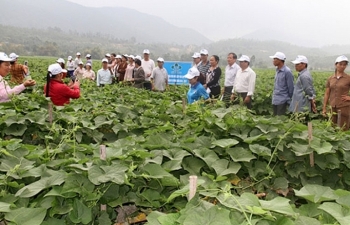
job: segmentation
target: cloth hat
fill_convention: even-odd
[[[338,63],[344,61],[348,62],[348,58],[346,56],[342,55],[342,56],[337,57],[335,61],[335,63]]]
[[[91,63],[86,63],[86,66],[90,66],[91,68]]]
[[[85,64],[81,61],[77,64],[79,65],[83,65]]]
[[[62,69],[62,73],[67,73],[68,71],[66,69]]]
[[[276,58],[280,60],[283,60],[283,62],[286,58],[285,54],[281,52],[276,52],[275,55],[269,57],[273,59]]]
[[[199,54],[201,53],[195,52],[192,57],[193,58],[200,58],[201,55]]]
[[[118,55],[115,57],[121,59],[123,57],[120,55]]]
[[[196,67],[193,67],[189,69],[188,72],[184,77],[188,79],[193,79],[195,77],[200,76],[200,72],[199,71]]]
[[[157,59],[157,62],[164,62],[164,59],[160,57]]]
[[[102,61],[103,62],[107,62],[108,64],[108,59],[107,58],[103,58]]]
[[[81,54],[82,53],[78,52],[75,54],[80,56]]]
[[[108,53],[104,55],[106,56],[104,57],[110,57],[112,56]]]
[[[150,51],[148,49],[144,49],[143,54],[150,54]]]
[[[123,56],[128,58],[129,57],[128,54],[124,54]]]
[[[246,55],[242,55],[239,59],[236,60],[242,62],[243,61],[250,62],[250,58]]]
[[[48,67],[48,71],[51,72],[52,75],[57,75],[61,73],[62,73],[62,68],[59,64],[55,63],[56,64],[52,64]]]
[[[65,60],[62,58],[60,58],[56,60],[57,63],[61,63],[65,64]]]
[[[18,58],[20,56],[15,53],[11,53],[9,56],[9,58],[13,59],[14,60]]]
[[[141,61],[142,59],[142,57],[138,55],[134,57],[136,58],[134,59],[137,59]]]
[[[68,60],[72,60],[72,56],[68,56]]]
[[[9,62],[15,61],[14,60],[8,57],[4,52],[0,52],[0,61]]]
[[[291,62],[294,64],[298,64],[303,63],[308,64],[308,60],[305,56],[301,55],[298,55],[294,61]]]
[[[206,49],[202,49],[200,52],[201,56],[202,54],[207,55],[208,55],[208,51]]]
[[[87,53],[86,58],[91,58],[91,56],[92,55],[88,54]]]
[[[128,58],[132,58],[134,60],[135,59],[134,55],[129,55]]]

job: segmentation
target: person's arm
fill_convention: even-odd
[[[326,115],[327,110],[327,106],[330,96],[330,80],[328,79],[326,83],[326,88],[323,101],[323,105],[322,114],[325,115]]]
[[[154,70],[153,68],[152,74],[150,78],[152,87],[152,90],[155,90],[154,81],[155,73],[156,67]]]
[[[287,85],[288,90],[288,94],[290,98],[292,98],[294,89],[294,77],[291,71],[289,71],[284,75],[286,75],[285,77]]]
[[[91,80],[95,80],[95,72],[91,70],[92,74]]]
[[[204,87],[202,88],[199,89],[199,94],[202,98],[203,96],[204,101],[205,100],[209,99],[209,95]]]
[[[76,99],[80,97],[80,84],[78,80],[77,82],[75,82],[73,86],[71,88],[65,85],[62,85],[61,90],[60,90],[62,94],[63,95],[68,98]]]
[[[97,81],[97,86],[100,86],[100,75],[98,70],[97,75],[97,76],[96,83]]]
[[[18,85],[11,89],[11,88],[6,89],[6,87],[9,87],[8,84],[5,84],[5,81],[1,81],[0,84],[0,102],[4,102],[9,100],[12,95],[18,94],[22,92],[26,87],[35,85],[37,83],[33,80],[27,80],[22,84]]]
[[[78,73],[78,69],[80,68],[76,68],[73,73],[73,74],[75,77]]]
[[[222,68],[218,67],[213,71],[214,73],[213,80],[209,82],[208,82],[206,86],[209,87],[211,86],[219,83],[219,80],[221,76],[221,69]]]
[[[25,75],[29,74],[28,73],[28,67],[24,65],[23,66],[23,70]]]
[[[167,88],[169,86],[168,82],[169,78],[168,74],[166,69],[165,68],[166,78],[165,76],[165,81]]]
[[[256,78],[256,73],[253,71],[252,71],[249,78],[248,91],[247,96],[253,96],[255,88]]]
[[[303,90],[305,93],[308,99],[311,100],[315,98],[316,97],[315,92],[313,85],[313,81],[312,81],[311,77],[304,76],[300,76],[300,81],[302,85]]]

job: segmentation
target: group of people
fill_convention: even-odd
[[[101,69],[97,71],[96,76],[92,68],[91,54],[87,54],[85,66],[80,57],[82,55],[78,52],[75,60],[69,55],[67,63],[61,58],[48,67],[47,82],[44,88],[45,95],[50,98],[55,105],[64,105],[69,103],[70,99],[79,98],[80,94],[80,79],[96,80],[97,86],[103,86],[112,84],[114,79],[118,82],[124,82],[138,88],[143,88],[148,90],[165,91],[168,86],[168,74],[164,66],[164,58],[157,58],[157,68],[154,62],[150,57],[150,51],[146,48],[143,52],[144,57],[129,55],[106,54],[101,63]],[[185,76],[189,81],[190,86],[187,97],[190,104],[201,99],[217,98],[221,97],[227,106],[242,102],[248,109],[252,108],[252,101],[254,93],[256,80],[256,74],[250,67],[250,59],[246,54],[239,57],[234,53],[228,53],[227,58],[227,65],[225,69],[224,87],[220,87],[221,69],[218,65],[220,58],[216,55],[209,56],[207,49],[203,49],[193,54],[193,66]],[[285,65],[286,57],[283,52],[276,52],[271,58],[276,69],[272,99],[273,115],[284,115],[287,111],[294,112],[301,112],[305,111],[316,112],[315,93],[312,76],[308,70],[308,60],[304,55],[299,55],[292,61],[298,74],[295,84],[294,77],[290,68]],[[327,79],[322,111],[325,116],[328,111],[327,105],[331,105],[332,120],[335,124],[339,124],[344,130],[348,130],[350,125],[350,76],[345,73],[348,62],[347,56],[338,56],[335,61],[335,73]],[[28,67],[17,62],[19,55],[12,53],[8,57],[4,52],[0,52],[0,102],[10,101],[11,95],[21,93],[25,88],[37,84],[33,79],[25,79],[29,72]],[[4,78],[7,74],[11,74],[11,81],[19,85],[11,89]],[[68,85],[63,82],[64,77],[71,78]]]

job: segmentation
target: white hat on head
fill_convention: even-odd
[[[200,52],[201,56],[202,54],[207,55],[208,55],[208,50],[204,49],[200,50]]]
[[[301,55],[298,55],[294,61],[291,62],[294,64],[298,64],[303,63],[308,64],[308,60],[305,56]]]
[[[122,55],[125,57],[129,57],[129,55],[127,54]]]
[[[52,64],[48,67],[48,71],[53,75],[57,75],[61,73],[62,73],[62,68],[59,64],[55,63],[56,64]]]
[[[338,57],[337,57],[335,61],[335,63],[338,63],[344,61],[348,62],[349,61],[347,57],[343,55]]]
[[[157,62],[164,62],[164,59],[160,57],[157,59]]]
[[[110,57],[112,56],[108,53],[104,55],[106,56],[104,57]]]
[[[63,63],[64,65],[65,61],[63,58],[60,58],[55,61],[58,63]]]
[[[79,65],[83,65],[85,64],[81,61],[77,64]]]
[[[195,52],[192,57],[193,58],[200,58],[201,55],[199,54],[201,53]]]
[[[243,55],[238,59],[236,60],[242,62],[244,61],[249,62],[250,62],[250,60],[249,56],[245,55]]]
[[[11,53],[9,56],[9,58],[13,59],[14,60],[18,58],[20,56],[15,53]]]
[[[200,76],[200,72],[199,71],[196,67],[193,67],[189,69],[187,73],[184,77],[188,79],[193,79],[195,77]]]
[[[0,52],[0,61],[9,62],[15,61],[14,60],[8,57],[4,52]]]
[[[68,56],[68,60],[72,60],[72,56]]]
[[[136,58],[134,59],[137,59],[141,61],[142,59],[142,57],[138,55],[134,57]]]
[[[91,63],[86,63],[86,66],[90,66],[91,68]]]
[[[148,49],[144,49],[143,54],[150,54],[150,51]]]
[[[107,58],[103,58],[102,61],[103,62],[107,62],[108,64],[108,59]]]
[[[123,57],[120,55],[118,55],[115,57],[121,59]]]
[[[80,56],[81,54],[82,53],[78,52],[75,54]]]
[[[276,52],[275,55],[269,57],[273,59],[276,58],[280,60],[283,60],[283,62],[286,58],[285,54],[281,52]]]
[[[135,59],[134,55],[129,55],[128,58],[132,58],[134,60]]]
[[[91,56],[92,55],[88,54],[84,57],[89,58],[91,58]]]

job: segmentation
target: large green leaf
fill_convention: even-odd
[[[290,200],[285,198],[280,197],[276,197],[270,201],[260,200],[261,207],[266,210],[270,210],[276,212],[291,216],[296,216],[296,214],[293,209],[289,203]]]
[[[302,197],[310,201],[315,203],[319,203],[325,201],[334,200],[338,198],[334,193],[334,192],[331,188],[318,185],[316,185],[308,184],[298,191],[299,190],[295,190],[295,195],[301,197]]]
[[[11,211],[10,208],[11,204],[4,202],[0,202],[0,212],[10,212]]]
[[[256,158],[251,152],[251,151],[242,147],[233,147],[235,148],[230,148],[225,151],[230,155],[230,156],[233,161],[238,162],[250,162],[251,160]]]
[[[322,210],[323,210],[331,215],[342,225],[349,225],[350,219],[350,213],[349,209],[346,209],[346,210],[340,205],[336,203],[329,202],[325,202],[320,206],[318,207]]]
[[[184,219],[183,225],[199,225],[197,224],[206,225],[216,225],[231,224],[230,221],[230,211],[227,210],[223,208],[219,208],[218,206],[214,206],[207,210],[197,210],[195,207],[192,211],[187,212],[185,220]]]
[[[211,143],[216,146],[218,146],[224,148],[232,147],[233,146],[238,144],[239,142],[237,140],[233,139],[221,139],[217,140]]]
[[[75,199],[73,205],[73,210],[69,213],[69,217],[72,222],[76,224],[81,223],[85,224],[89,224],[91,222],[92,218],[92,214],[91,209],[90,209],[78,199]]]
[[[301,217],[298,217],[298,220],[297,218],[294,224],[297,225],[321,225],[321,224],[317,219],[303,216],[299,216]]]
[[[20,208],[12,210],[9,212],[5,213],[5,219],[8,221],[12,222],[13,224],[24,225],[31,225],[38,224],[38,225],[42,223],[46,215],[46,209],[42,208]]]
[[[236,174],[240,170],[241,166],[239,163],[233,162],[229,162],[228,160],[224,159],[219,159],[212,164],[212,168],[215,170],[217,175],[220,176],[224,176],[230,174]]]
[[[125,166],[118,163],[110,166],[106,166],[102,165],[102,166],[95,165],[90,168],[88,172],[88,177],[91,182],[96,185],[100,185],[100,184],[109,182],[113,182],[117,184],[124,184],[125,172],[128,168]]]
[[[254,153],[260,156],[271,156],[271,149],[268,148],[264,146],[257,144],[251,144],[250,146],[249,144],[249,149]]]
[[[310,144],[310,147],[315,150],[318,154],[332,153],[336,152],[333,150],[333,146],[329,142],[319,139],[321,138],[314,137],[313,138]]]

